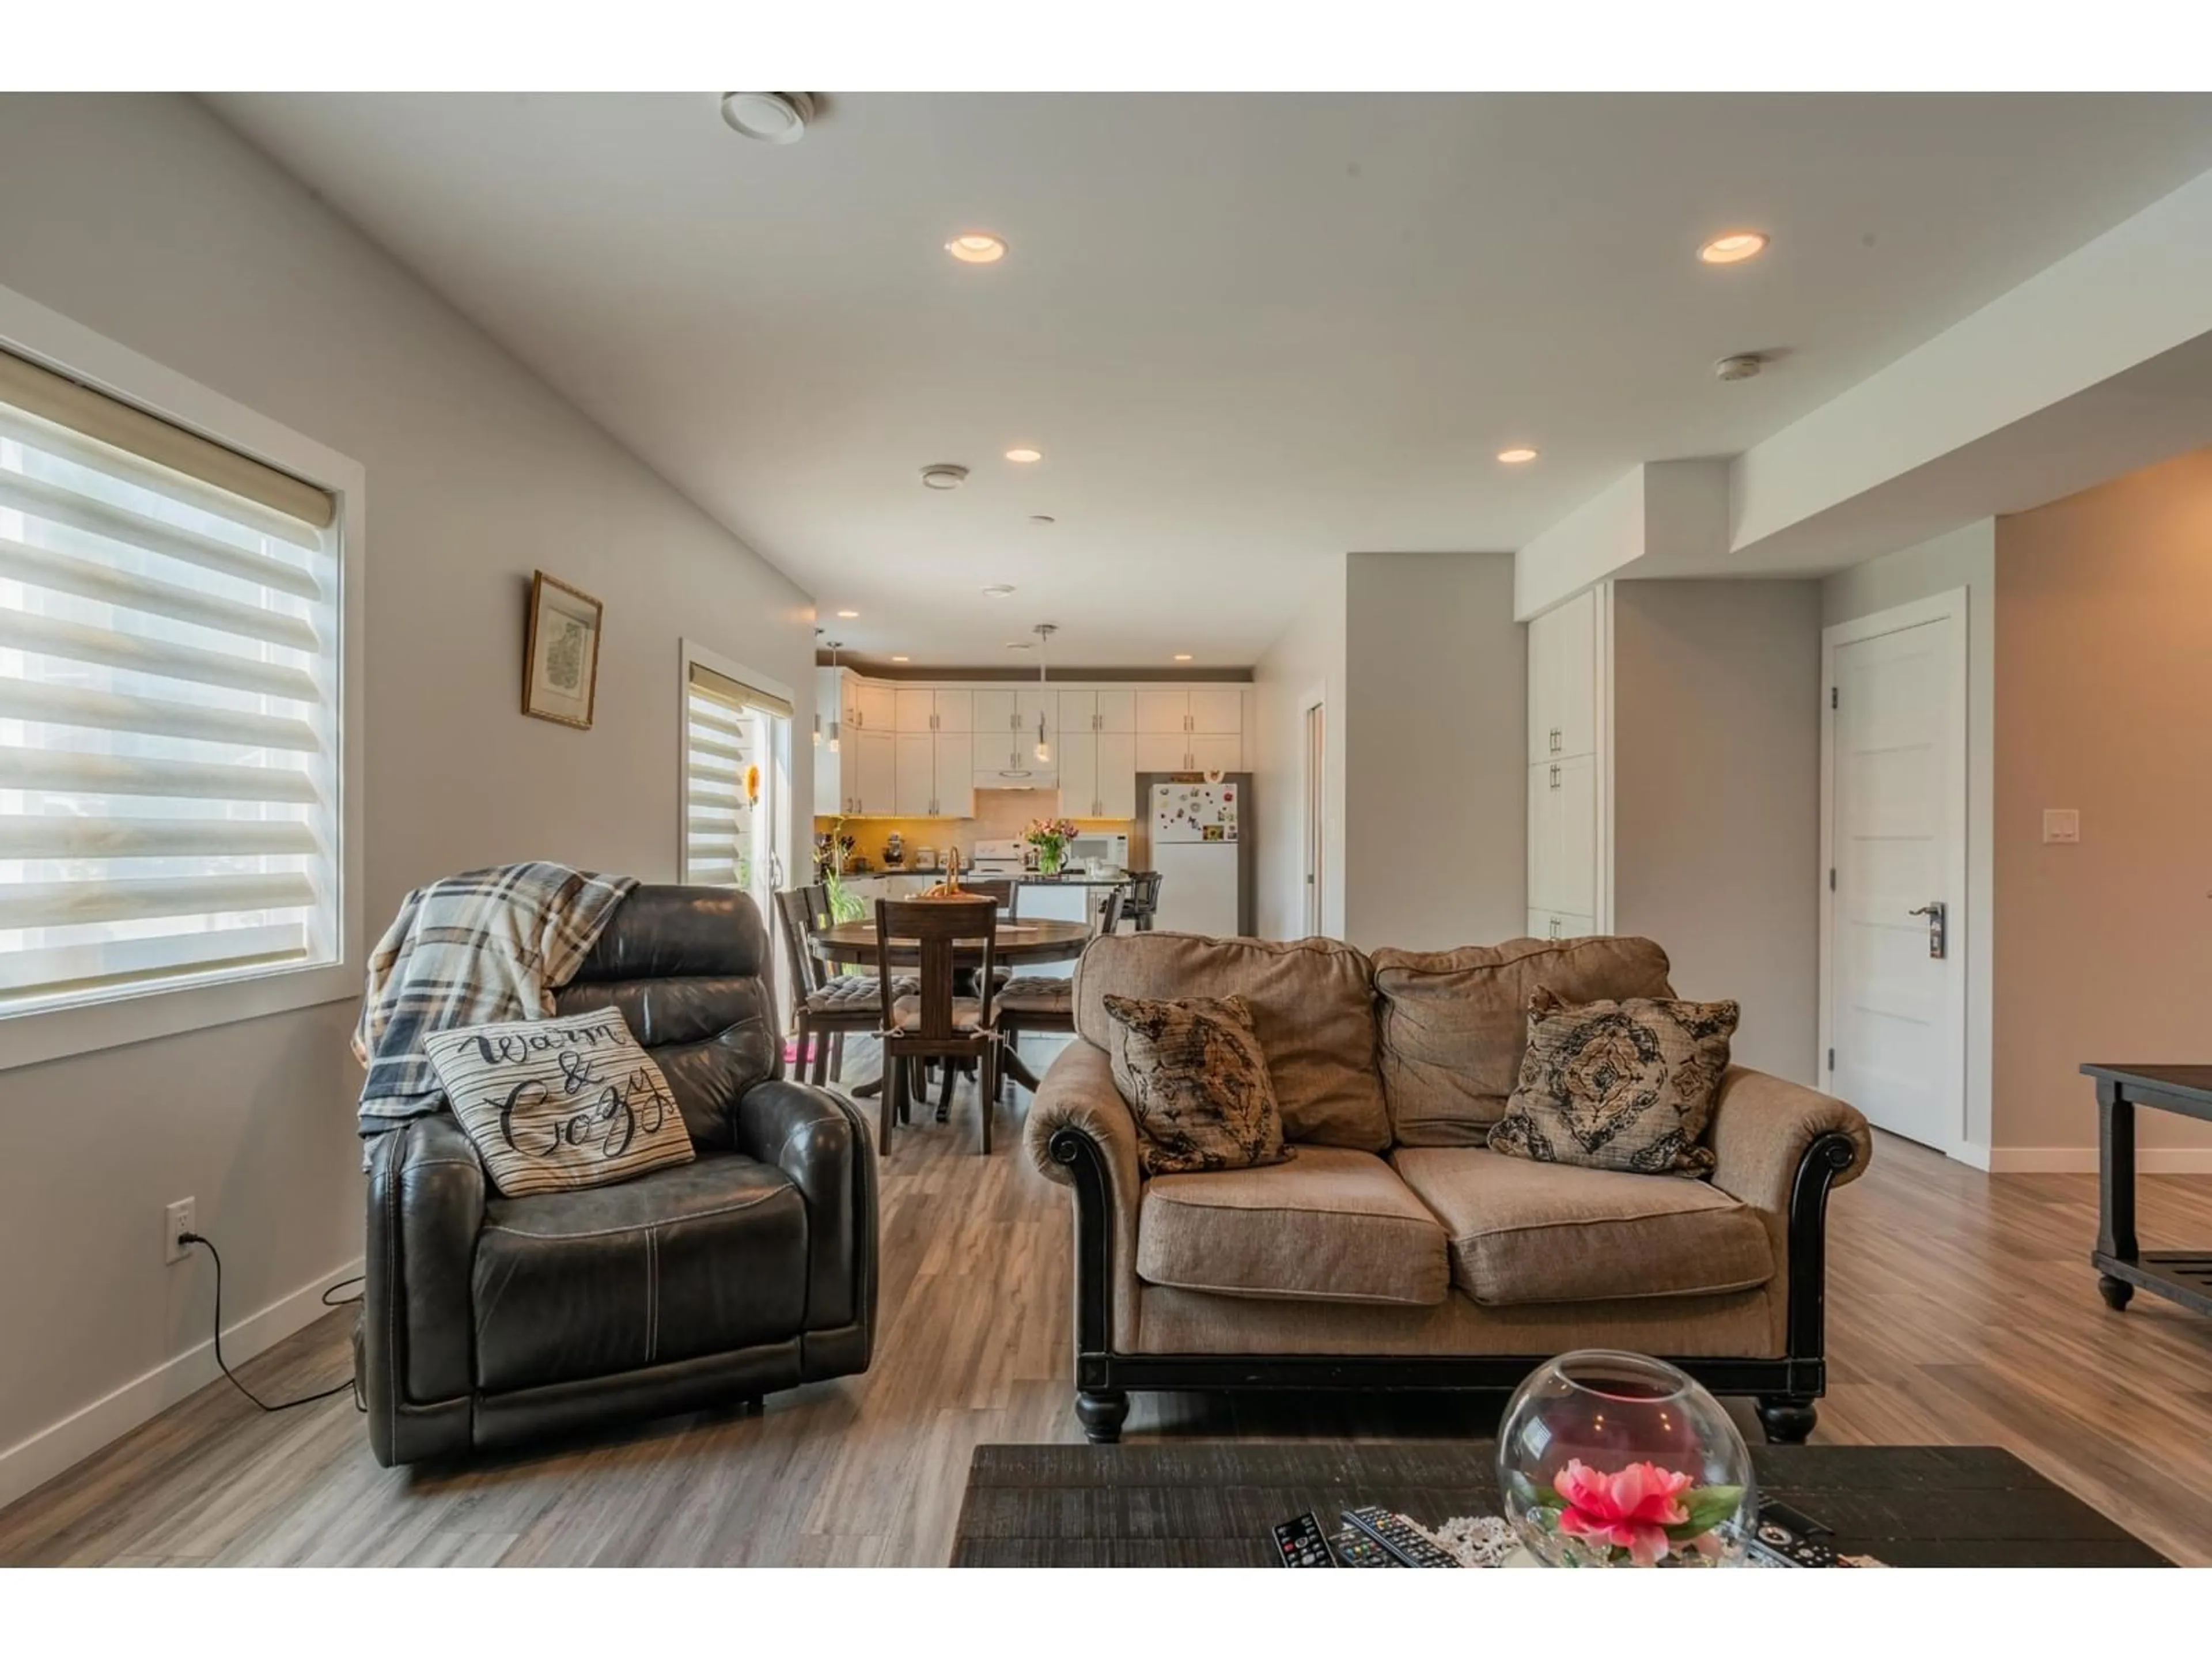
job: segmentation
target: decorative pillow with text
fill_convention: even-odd
[[[1249,1006],[1242,996],[1166,1000],[1134,999],[1109,994],[1103,1003],[1111,1022],[1109,1055],[1116,1087],[1128,1105],[1139,1135],[1139,1159],[1147,1176],[1230,1170],[1281,1163],[1292,1155],[1284,1144],[1280,1110]]]
[[[691,1140],[663,1073],[636,1041],[619,1010],[611,1007],[559,1018],[434,1031],[422,1043],[460,1125],[474,1146],[495,1189],[507,1198],[604,1186],[695,1158]]]
[[[1633,1172],[1703,1176],[1714,1168],[1714,1153],[1703,1144],[1741,1013],[1736,1001],[1701,1003],[1667,999],[1635,999],[1571,1006],[1540,985],[1528,1001],[1528,1041],[1517,1081],[1503,1118],[1489,1133],[1491,1151],[1534,1160]]]

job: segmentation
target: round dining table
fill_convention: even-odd
[[[1012,966],[1070,960],[1080,956],[1095,934],[1089,923],[1060,920],[1000,920],[993,943],[993,963]],[[874,969],[885,952],[873,921],[856,921],[834,924],[814,933],[807,941],[810,953],[828,963]],[[893,968],[919,965],[919,942],[894,935],[889,942],[888,957]],[[983,952],[982,940],[955,941],[954,957],[957,967],[981,969]],[[1039,1080],[1010,1048],[1001,1061],[1010,1076],[1033,1092]],[[851,1091],[856,1096],[872,1095],[881,1085],[874,1081]]]

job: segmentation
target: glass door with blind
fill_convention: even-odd
[[[339,953],[337,538],[330,495],[18,358],[0,353],[0,1016],[337,960]]]
[[[764,917],[773,916],[773,893],[787,878],[783,819],[789,800],[789,738],[792,707],[789,699],[732,665],[714,666],[687,643],[685,662],[685,745],[683,865],[686,882],[739,888],[752,896]]]

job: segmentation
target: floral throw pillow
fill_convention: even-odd
[[[1647,998],[1569,1006],[1547,988],[1539,987],[1528,1000],[1528,1042],[1515,1091],[1487,1141],[1492,1151],[1540,1161],[1634,1172],[1705,1176],[1714,1167],[1714,1155],[1703,1143],[1741,1012],[1735,1000],[1707,1003]]]
[[[1229,1170],[1280,1163],[1292,1155],[1284,1144],[1280,1110],[1245,998],[1152,1000],[1109,994],[1103,1000],[1112,1025],[1109,1053],[1115,1080],[1138,1128],[1139,1158],[1147,1176]]]
[[[604,1186],[695,1158],[690,1136],[663,1073],[635,1038],[619,1009],[611,1007],[557,1018],[513,1022],[434,1032],[422,1044],[460,1125],[475,1148],[495,1188],[506,1198]]]

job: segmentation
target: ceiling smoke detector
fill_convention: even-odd
[[[804,92],[728,92],[721,94],[720,111],[723,122],[741,135],[757,141],[779,146],[794,143],[803,137],[817,111],[812,95]]]
[[[950,490],[958,488],[969,475],[967,466],[952,464],[934,464],[921,469],[921,479],[925,487],[938,490]]]
[[[1723,381],[1737,381],[1756,377],[1762,372],[1765,361],[1762,355],[1753,353],[1731,356],[1719,360],[1713,368],[1716,378]]]

